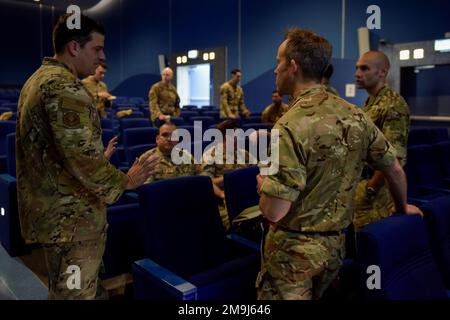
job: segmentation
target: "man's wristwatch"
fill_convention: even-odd
[[[376,193],[375,189],[372,187],[366,187],[366,197],[370,199],[374,198],[375,197]]]

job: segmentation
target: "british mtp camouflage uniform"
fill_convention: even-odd
[[[223,118],[228,117],[235,118],[239,118],[240,114],[245,116],[250,112],[245,105],[244,98],[244,94],[242,89],[239,85],[233,86],[228,82],[225,82],[220,88],[220,117]]]
[[[174,116],[179,116],[181,112],[179,104],[180,104],[180,99],[174,85],[170,83],[166,84],[161,81],[152,86],[148,94],[149,98],[149,104],[152,122],[155,124],[160,114]]]
[[[362,109],[372,120],[375,124],[383,133],[386,138],[396,150],[396,155],[403,167],[406,163],[407,149],[407,142],[410,120],[410,110],[405,100],[397,93],[387,86],[385,86],[373,97],[369,97]],[[357,188],[355,202],[355,210],[354,221],[355,231],[359,231],[365,226],[388,216],[394,211],[394,204],[388,187],[386,183],[380,189],[370,200],[367,196],[366,191],[367,183],[369,179],[367,178],[360,181]]]
[[[200,166],[195,164],[193,159],[191,155],[185,150],[181,150],[183,159],[187,159],[181,164],[175,164],[172,160],[170,155],[164,155],[157,146],[144,153],[141,157],[148,154],[152,155],[156,154],[159,155],[160,159],[159,163],[155,166],[155,173],[147,179],[146,184],[156,181],[179,177],[186,176],[192,176],[197,175],[200,171]],[[187,162],[192,164],[183,164]]]
[[[263,123],[266,123],[272,126],[289,110],[289,106],[287,104],[283,103],[278,107],[273,104],[275,103],[272,103],[264,109],[263,113],[262,111],[261,119]]]
[[[337,96],[339,96],[339,94],[335,88],[328,84],[324,86],[326,87],[325,88],[327,92],[333,94]]]
[[[94,100],[94,104],[96,107],[99,113],[102,118],[106,118],[107,114],[105,110],[107,104],[110,102],[106,99],[98,96],[99,91],[100,92],[108,92],[108,89],[106,84],[102,81],[97,81],[93,75],[91,75],[81,81],[88,91],[92,96]]]
[[[261,190],[264,194],[292,202],[290,210],[275,226],[271,226],[265,239],[261,270],[256,281],[259,299],[319,299],[340,270],[345,252],[343,229],[349,225],[352,217],[354,194],[365,160],[378,170],[388,167],[395,161],[395,151],[370,119],[359,109],[340,98],[326,92],[324,86],[316,85],[301,92],[295,99],[292,108],[273,126],[280,131],[279,150],[279,172],[265,178]]]
[[[19,100],[19,111],[16,134],[18,207],[22,234],[27,243],[44,243],[47,249],[62,245],[74,248],[74,252],[79,252],[76,246],[86,242],[84,246],[89,247],[89,241],[104,241],[107,224],[106,217],[106,205],[115,202],[125,190],[128,180],[127,176],[112,165],[104,156],[99,115],[93,103],[91,96],[78,78],[63,64],[52,58],[45,58],[40,68],[28,79],[23,88]],[[53,273],[49,282],[54,284],[51,290],[64,285],[61,281],[64,275]],[[90,270],[98,268],[98,261],[83,257],[78,258],[87,259],[85,266]],[[92,293],[89,288],[82,288],[77,297],[92,298]],[[64,255],[63,250],[59,259],[69,261],[73,257]],[[84,279],[83,283],[97,282],[96,276],[91,279]],[[80,273],[86,277],[90,272],[84,273],[83,268]],[[98,255],[103,250],[100,245]]]

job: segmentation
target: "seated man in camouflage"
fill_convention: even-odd
[[[265,108],[261,116],[261,118],[262,122],[267,124],[271,127],[286,113],[289,108],[288,104],[283,103],[282,98],[276,89],[272,93],[272,104],[271,104]]]
[[[232,131],[241,128],[236,120],[226,120],[218,125],[218,129],[222,133],[223,141],[205,151],[203,155],[203,160],[201,174],[211,177],[215,194],[219,199],[219,209],[224,227],[228,230],[230,227],[230,223],[224,200],[225,198],[225,194],[223,189],[224,173],[257,164],[257,159],[244,149],[237,149],[237,141],[235,137],[232,163],[227,163],[226,158],[227,152],[226,148],[227,144],[227,129]],[[240,159],[245,161],[237,161]]]
[[[183,163],[189,162],[190,164],[175,164],[171,156],[172,151],[178,142],[173,140],[172,139],[172,133],[176,130],[176,126],[172,123],[166,123],[159,128],[159,132],[156,138],[157,147],[149,150],[140,157],[145,157],[155,154],[160,155],[160,162],[156,165],[154,173],[146,180],[146,183],[151,183],[155,181],[185,176],[191,176],[199,173],[199,166],[195,165],[191,154],[190,154],[185,150],[181,150],[183,159],[186,157],[187,160],[183,160]]]

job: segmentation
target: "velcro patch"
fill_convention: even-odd
[[[80,113],[86,111],[88,107],[88,104],[80,98],[81,99],[77,99],[70,97],[64,96],[61,101],[61,105],[63,108],[72,110]]]
[[[63,123],[66,128],[75,129],[73,128],[78,128],[80,125],[81,119],[80,121],[80,116],[77,112],[71,111],[64,111],[63,114]]]

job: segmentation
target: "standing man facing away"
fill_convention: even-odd
[[[240,114],[246,117],[250,116],[250,112],[245,105],[244,98],[244,94],[242,88],[239,84],[242,76],[240,69],[235,69],[231,71],[232,78],[227,82],[223,83],[220,89],[220,117],[223,118],[229,117],[232,118],[239,118]]]
[[[258,176],[258,187],[261,194],[260,205],[263,216],[271,224],[265,239],[261,269],[256,282],[259,299],[319,299],[340,270],[345,252],[343,229],[349,225],[352,219],[354,193],[365,161],[384,173],[390,185],[397,211],[407,213],[422,213],[419,209],[406,203],[406,180],[405,175],[395,156],[395,151],[372,121],[359,109],[340,98],[327,92],[320,82],[324,70],[331,58],[332,48],[327,40],[311,31],[295,28],[287,32],[285,41],[279,47],[277,56],[276,81],[279,93],[295,96],[290,109],[273,127],[279,130],[279,171],[274,175],[264,177]]]
[[[361,56],[356,65],[355,77],[358,88],[365,89],[369,95],[362,110],[368,115],[375,124],[383,133],[386,138],[395,149],[397,158],[402,166],[406,165],[407,147],[407,142],[410,120],[410,111],[406,101],[386,84],[386,79],[389,71],[390,65],[388,58],[384,53],[377,51],[369,51]],[[358,231],[368,224],[379,220],[390,215],[394,209],[394,204],[383,174],[380,170],[376,170],[366,167],[364,171],[366,177],[363,178],[358,185],[356,193],[354,221],[355,231]]]
[[[44,249],[49,281],[49,299],[95,299],[99,283],[98,274],[104,250],[107,226],[106,215],[106,205],[115,202],[125,190],[137,188],[148,178],[157,162],[157,157],[148,157],[135,162],[126,175],[108,162],[104,155],[101,134],[100,119],[92,98],[79,78],[92,74],[100,63],[104,61],[104,29],[85,15],[80,17],[81,29],[67,29],[67,20],[71,14],[67,14],[60,17],[53,30],[53,43],[55,54],[53,58],[45,57],[41,66],[26,82],[19,98],[19,112],[16,132],[18,205],[22,234],[27,243],[41,243]],[[80,286],[70,286],[70,277],[74,271],[79,274]]]
[[[156,125],[157,120],[165,121],[169,121],[171,116],[179,116],[181,112],[180,107],[180,99],[175,86],[171,82],[173,78],[173,72],[171,68],[168,67],[162,70],[161,76],[162,80],[152,86],[149,92],[149,106],[151,115],[151,119],[154,125]]]
[[[94,103],[101,117],[102,118],[106,118],[107,114],[105,109],[111,105],[111,100],[115,98],[108,92],[108,88],[104,80],[107,69],[107,65],[102,62],[96,69],[94,74],[89,76],[81,81],[88,91],[90,92],[94,99]]]

